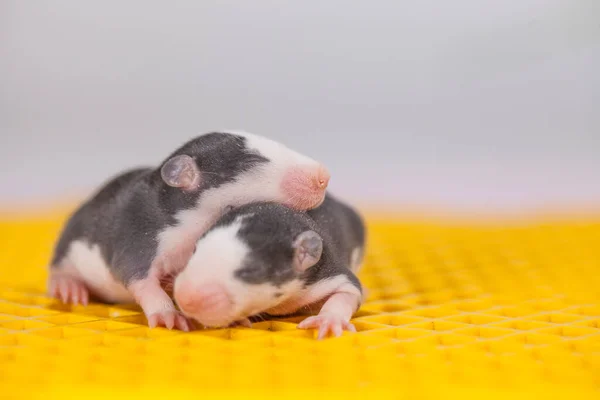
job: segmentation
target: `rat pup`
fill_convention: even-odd
[[[276,142],[260,136],[244,132],[213,132],[196,137],[180,147],[156,168],[139,168],[125,172],[109,181],[69,218],[55,247],[51,262],[48,285],[49,293],[66,303],[87,304],[90,295],[106,302],[120,303],[135,301],[141,306],[150,326],[176,327],[183,330],[189,330],[188,321],[176,309],[172,300],[163,288],[185,266],[192,254],[196,242],[228,208],[258,201],[273,201],[300,210],[312,209],[322,203],[330,176],[323,165]]]
[[[288,315],[299,311],[320,309],[319,314],[306,319],[299,324],[298,328],[319,328],[319,339],[330,333],[338,337],[345,330],[355,331],[354,326],[349,321],[362,302],[362,287],[356,276],[362,262],[365,243],[365,227],[362,219],[354,209],[327,194],[321,207],[305,212],[300,212],[276,203],[253,203],[229,211],[197,242],[196,249],[188,264],[174,280],[174,298],[182,313],[208,327],[224,327],[234,324],[249,325],[248,317],[263,313],[271,315]]]

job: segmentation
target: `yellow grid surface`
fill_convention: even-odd
[[[369,218],[369,248],[360,278],[368,290],[368,300],[353,320],[358,332],[335,339],[314,340],[314,332],[295,329],[299,319],[265,321],[248,328],[197,331],[190,333],[147,328],[143,314],[134,306],[65,306],[45,296],[46,264],[65,213],[29,217],[0,217],[0,398],[171,398],[181,396],[248,398],[402,398],[413,399],[513,397],[599,399],[600,381],[600,219],[519,223],[476,223],[410,222],[400,219]]]

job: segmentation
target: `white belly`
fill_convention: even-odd
[[[84,241],[77,240],[71,243],[67,256],[68,261],[65,266],[68,270],[74,269],[74,273],[85,282],[91,292],[104,301],[119,303],[129,303],[134,301],[133,297],[125,287],[121,283],[114,279],[103,259],[98,245],[90,246]]]

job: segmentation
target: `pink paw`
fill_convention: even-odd
[[[184,331],[190,331],[193,326],[190,321],[188,321],[186,317],[177,311],[175,310],[168,310],[161,312],[152,314],[148,318],[148,324],[150,328],[154,328],[158,326],[165,327],[169,329],[175,328]]]
[[[87,288],[84,283],[75,278],[66,275],[58,274],[54,274],[50,277],[49,286],[49,294],[67,304],[67,303],[87,305],[89,300],[89,293]]]
[[[340,317],[334,314],[321,314],[307,318],[301,322],[298,326],[299,329],[319,329],[318,339],[322,339],[331,333],[333,336],[338,337],[342,335],[343,330],[354,332],[356,332],[354,325]]]

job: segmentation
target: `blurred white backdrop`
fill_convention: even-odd
[[[121,169],[142,164],[155,164],[185,140],[199,133],[222,128],[242,129],[266,135],[325,162],[332,172],[331,190],[355,202],[475,209],[516,209],[574,202],[600,204],[600,0],[471,0],[433,1],[377,0],[354,2],[340,0],[288,1],[97,1],[57,0],[41,2],[2,0],[0,8],[0,203],[43,202],[90,190]]]

